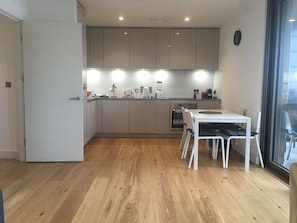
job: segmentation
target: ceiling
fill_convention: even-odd
[[[86,21],[88,26],[101,26],[124,27],[220,27],[228,20],[237,15],[243,10],[249,9],[253,1],[251,0],[79,0],[85,9],[86,11]],[[118,16],[123,16],[124,20],[120,21]],[[190,21],[184,21],[185,17],[189,17]]]

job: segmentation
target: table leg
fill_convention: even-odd
[[[194,170],[198,170],[198,158],[199,142],[199,137],[198,139],[199,131],[199,121],[197,120],[195,120],[194,125],[194,147],[193,145],[194,153]]]
[[[249,118],[247,119],[246,128],[246,137],[245,154],[245,171],[249,171],[250,157],[250,141],[251,125],[251,119]]]

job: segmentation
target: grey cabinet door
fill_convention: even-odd
[[[162,100],[158,101],[157,99],[156,104],[156,133],[169,133],[170,123],[170,114],[169,101],[167,100]]]
[[[98,100],[96,102],[96,132],[100,133],[101,131],[102,133],[102,101]]]
[[[221,101],[219,100],[199,100],[197,103],[197,108],[200,109],[220,109],[221,107]]]
[[[103,28],[93,27],[88,27],[87,30],[87,67],[90,68],[102,68],[103,66]]]
[[[129,68],[129,63],[130,59],[129,58],[130,54],[129,49],[130,45],[129,44],[130,29],[128,28],[104,28],[104,67],[107,68]]]
[[[194,69],[195,67],[196,45],[196,29],[171,29],[170,34],[170,68],[173,69]]]
[[[156,29],[144,28],[131,28],[130,31],[130,67],[133,68],[156,68]]]
[[[196,43],[197,41],[196,56],[196,68],[202,69],[206,69],[215,70],[218,68],[218,63],[219,41],[219,29],[213,29],[215,28],[211,29],[197,29],[197,38]]]
[[[101,118],[102,118],[101,122],[102,126],[102,133],[128,133],[128,101],[126,100],[105,100],[107,101],[102,101],[102,114]]]
[[[157,29],[157,37],[156,56],[156,67],[159,68],[168,69],[169,67],[169,56],[170,38],[170,30],[168,29]]]
[[[130,101],[129,112],[129,133],[155,133],[156,127],[156,121],[155,123],[156,117],[156,105],[155,100],[149,101],[151,100],[138,100],[136,101]]]

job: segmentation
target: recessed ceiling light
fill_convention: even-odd
[[[124,19],[124,17],[120,16],[119,19],[121,21],[125,20]]]
[[[289,19],[289,22],[295,22],[297,20],[293,19]]]
[[[180,33],[178,32],[176,32],[176,35],[180,35]]]
[[[187,17],[186,16],[185,21],[190,21],[190,19],[191,18]]]

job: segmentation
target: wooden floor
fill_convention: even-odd
[[[12,160],[0,160],[0,186],[3,190],[4,198],[5,223],[39,223],[43,222],[60,223],[90,223],[94,222],[115,223],[145,222],[152,223],[190,223],[207,222],[214,223],[218,222],[233,223],[255,222],[266,223],[281,223],[289,221],[289,186],[258,166],[252,165],[249,172],[244,172],[244,159],[231,151],[229,169],[222,169],[222,160],[212,160],[209,153],[203,149],[199,153],[199,170],[195,171],[187,168],[187,161],[180,161],[179,139],[142,139],[120,138],[96,138],[85,149],[85,161],[81,163],[24,163]]]

